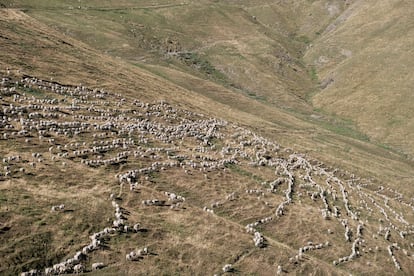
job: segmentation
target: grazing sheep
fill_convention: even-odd
[[[212,209],[210,209],[205,206],[203,207],[203,211],[213,214],[214,214],[214,210]]]
[[[60,205],[53,206],[51,207],[51,211],[64,211],[65,207],[65,206],[64,204],[60,204]]]
[[[75,274],[79,274],[84,272],[85,267],[81,264],[78,264],[73,267],[73,271]]]
[[[278,265],[277,271],[277,275],[278,275],[282,274],[283,270],[282,271],[282,266],[280,265]]]
[[[223,266],[222,271],[225,273],[233,271],[231,270],[233,269],[231,264],[227,264]]]
[[[40,273],[37,269],[33,269],[27,272],[23,272],[19,275],[24,276],[35,276],[40,274]]]
[[[131,252],[126,255],[126,260],[131,261],[136,261],[140,259],[142,257],[134,251]]]
[[[265,246],[264,242],[265,242],[264,238],[257,230],[254,234],[254,236],[253,240],[256,247],[263,247]]]
[[[27,76],[15,82],[12,70],[7,78],[1,78],[0,91],[3,102],[0,119],[1,138],[20,143],[26,142],[28,146],[42,152],[24,153],[23,157],[11,156],[3,157],[4,166],[0,176],[27,177],[24,173],[29,166],[45,168],[57,165],[56,160],[70,172],[78,166],[89,166],[88,170],[106,165],[105,171],[113,172],[135,166],[140,167],[117,173],[116,179],[122,190],[123,185],[129,185],[131,192],[140,187],[151,188],[152,173],[164,174],[175,169],[204,180],[215,179],[214,172],[224,176],[232,170],[227,165],[260,170],[260,176],[264,178],[268,170],[276,175],[262,181],[262,191],[249,181],[245,183],[222,199],[212,201],[211,208],[203,207],[204,211],[214,214],[214,208],[224,208],[229,204],[244,219],[251,219],[250,206],[243,206],[245,199],[251,200],[251,195],[258,196],[259,200],[274,209],[269,217],[255,218],[245,228],[248,234],[252,234],[255,247],[265,247],[265,238],[257,229],[263,224],[271,222],[279,223],[290,204],[298,203],[303,207],[309,199],[301,196],[307,194],[312,198],[309,204],[318,209],[329,225],[328,233],[332,235],[335,223],[343,224],[345,239],[352,245],[350,254],[333,261],[334,266],[360,257],[365,232],[372,227],[365,229],[362,221],[373,215],[381,215],[376,224],[385,225],[373,238],[382,234],[387,241],[400,238],[409,240],[414,231],[402,213],[405,209],[393,207],[402,204],[409,210],[414,210],[414,202],[407,201],[403,194],[382,185],[375,191],[365,188],[371,180],[361,180],[350,173],[340,171],[288,148],[281,150],[280,146],[248,130],[228,122],[172,107],[165,103],[145,103],[101,90],[88,88],[81,85],[67,86]],[[127,225],[127,214],[115,200],[115,195],[111,194],[109,198],[115,211],[112,225],[91,235],[91,241],[71,258],[44,270],[45,275],[64,273],[82,273],[85,269],[80,262],[85,260],[88,254],[99,248],[107,237],[141,231],[141,224]],[[178,208],[186,199],[172,192],[165,192],[166,201],[155,199],[142,201],[143,206],[163,206],[168,199],[172,210]],[[304,253],[330,246],[327,242],[316,244],[310,243],[300,248],[294,257],[290,258],[291,262],[305,261]],[[148,248],[126,253],[126,260],[137,260],[148,254]],[[20,86],[48,93],[47,97],[38,98],[24,93]],[[388,252],[397,269],[401,269],[393,250],[399,250],[399,246],[394,244],[388,247]],[[62,204],[50,207],[53,212],[64,211],[66,207]],[[232,272],[232,265],[228,264],[223,267],[223,272]],[[404,247],[409,243],[402,243],[401,252],[408,256],[409,252]],[[103,263],[94,263],[92,269],[104,268]],[[32,270],[21,275],[43,274]],[[354,238],[351,228],[358,223]],[[277,268],[277,274],[281,274],[283,270],[281,264]],[[42,174],[41,170],[32,170],[31,174]],[[400,235],[391,237],[391,231]],[[283,195],[282,201],[275,198]],[[145,212],[149,208],[139,208]],[[205,183],[215,184],[213,180]],[[348,223],[349,218],[355,222]]]
[[[92,270],[96,270],[101,269],[105,267],[104,263],[100,262],[98,263],[93,263],[91,267],[92,267]]]
[[[133,225],[133,228],[135,232],[138,232],[141,228],[140,229],[140,225],[141,224],[137,223]]]

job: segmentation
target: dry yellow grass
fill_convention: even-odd
[[[410,70],[414,64],[414,54],[411,48],[414,41],[412,11],[414,7],[412,2],[402,1],[368,1],[364,2],[356,1],[313,42],[305,56],[305,60],[310,64],[314,64],[318,70],[321,81],[335,80],[313,98],[313,103],[317,106],[337,115],[349,118],[357,122],[359,127],[375,141],[386,144],[412,157],[413,152],[414,128],[412,109],[413,97],[412,90],[414,78]]]
[[[156,67],[149,68],[174,79],[175,84],[129,63],[103,54],[72,38],[65,36],[17,10],[0,10],[0,34],[5,37],[0,59],[2,76],[6,76],[5,68],[10,67],[17,80],[24,73],[43,79],[76,86],[80,83],[91,88],[103,88],[110,92],[106,104],[95,104],[95,108],[105,109],[112,115],[124,110],[125,124],[131,118],[144,118],[144,115],[133,115],[127,110],[134,109],[144,112],[132,104],[134,99],[145,102],[168,101],[175,108],[205,113],[204,117],[179,111],[179,116],[171,125],[186,117],[189,121],[212,116],[226,119],[300,152],[306,152],[340,170],[333,174],[346,183],[352,172],[362,176],[376,178],[356,180],[358,184],[368,184],[357,191],[356,185],[346,185],[352,210],[361,212],[360,219],[365,223],[363,235],[365,242],[361,249],[361,257],[338,266],[331,262],[350,253],[351,243],[344,240],[344,229],[336,218],[325,220],[320,216],[321,199],[313,200],[305,192],[318,192],[315,188],[302,187],[304,170],[294,170],[295,184],[292,203],[287,205],[285,215],[256,228],[265,236],[268,246],[262,249],[254,246],[251,234],[246,233],[245,225],[275,213],[275,209],[285,198],[286,183],[282,184],[275,193],[267,193],[259,199],[254,195],[246,194],[245,189],[267,189],[260,183],[277,178],[274,167],[253,167],[242,157],[240,164],[228,166],[226,170],[201,171],[197,169],[168,168],[151,173],[139,179],[139,191],[133,194],[126,183],[117,201],[126,213],[128,225],[139,221],[146,231],[119,234],[104,239],[105,246],[91,253],[85,263],[89,269],[91,263],[103,261],[108,267],[98,273],[110,275],[159,274],[201,275],[219,273],[226,263],[232,263],[237,274],[274,275],[281,263],[285,272],[300,274],[391,274],[397,272],[385,248],[395,242],[411,253],[412,236],[402,239],[394,229],[388,242],[381,236],[373,237],[384,219],[381,213],[363,194],[371,196],[381,207],[386,208],[381,196],[376,193],[380,184],[404,193],[403,201],[411,203],[412,163],[371,144],[334,134],[260,102],[255,102],[228,89],[185,73]],[[120,187],[114,175],[149,166],[155,161],[169,161],[167,152],[155,153],[160,159],[153,160],[148,157],[129,157],[128,161],[120,164],[93,168],[81,163],[82,157],[65,157],[52,160],[47,139],[40,140],[32,136],[27,144],[23,138],[0,139],[1,157],[19,154],[24,161],[12,166],[12,175],[0,181],[1,195],[1,273],[12,274],[33,268],[44,268],[69,258],[90,241],[89,235],[111,225],[114,211],[108,198],[111,193],[119,194]],[[193,155],[209,156],[220,160],[222,146],[241,147],[234,133],[241,131],[231,124],[217,130],[224,135],[211,141],[218,147],[206,153],[199,153],[200,141],[189,137],[166,144],[144,130],[141,134],[151,143],[138,142],[143,148],[180,146],[175,154],[185,154],[190,159],[196,159]],[[107,131],[87,131],[79,136],[51,135],[55,139],[53,147],[86,142],[88,147],[95,141],[109,141],[116,138],[128,138],[127,134]],[[164,190],[187,197],[182,209],[172,210],[167,206],[143,206],[140,201],[154,198],[165,199]],[[411,208],[393,198],[399,195],[386,189],[383,193],[390,198],[389,205],[412,224]],[[305,253],[303,259],[296,263],[288,260],[310,241],[317,243],[329,241],[331,246]],[[339,199],[328,198],[330,206],[338,205],[344,218],[348,218],[355,240],[358,221],[354,221],[346,214],[343,200],[338,192]],[[147,246],[152,254],[137,262],[126,262],[125,253]],[[405,256],[401,249],[394,251],[404,273],[409,274],[414,271],[411,256]],[[87,154],[86,159],[108,159],[116,156],[123,149],[117,149],[101,154]],[[97,116],[99,112],[75,110],[66,117],[58,118],[59,122],[74,120],[73,115]],[[47,90],[41,92],[34,88],[33,96],[37,99],[64,97]],[[287,160],[293,151],[267,151],[272,159]],[[68,210],[63,213],[50,213],[50,207],[64,202]],[[27,104],[13,101],[13,97],[4,95],[1,101],[3,106]],[[201,210],[217,201],[222,202],[212,215]],[[32,168],[33,152],[41,152],[44,160]],[[403,229],[404,225],[389,213],[390,222]],[[61,108],[79,97],[66,95],[68,102],[56,104]],[[314,176],[314,180],[326,189],[324,177]],[[150,119],[163,124],[169,124],[166,119],[155,116]],[[226,195],[237,191],[237,198],[232,201],[226,200]],[[250,157],[254,157],[257,149],[246,145]],[[84,120],[103,125],[105,120],[101,118]],[[95,138],[91,135],[108,132],[109,138]],[[372,214],[365,210],[362,198],[373,209]],[[140,135],[132,134],[131,138],[140,141]],[[26,168],[25,174],[18,171],[18,166]],[[65,152],[63,149],[54,151],[54,155]],[[21,95],[25,90],[20,87],[17,92]],[[2,134],[13,131],[2,128]],[[17,129],[21,127],[17,121],[13,123]],[[68,146],[69,154],[76,147]],[[78,106],[91,107],[87,102]],[[375,252],[367,252],[369,246]],[[328,228],[334,233],[328,235]]]

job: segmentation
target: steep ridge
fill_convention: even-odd
[[[103,273],[137,273],[158,275],[164,272],[186,274],[222,273],[226,264],[231,264],[230,270],[242,273],[312,273],[335,274],[363,273],[390,274],[402,269],[402,273],[412,274],[412,192],[408,187],[412,180],[412,165],[399,157],[365,143],[332,134],[288,114],[256,102],[249,102],[247,97],[234,97],[230,90],[197,77],[175,72],[173,76],[192,81],[195,92],[175,85],[142,69],[100,53],[89,46],[53,30],[23,13],[15,10],[1,10],[0,28],[3,41],[0,59],[2,67],[2,131],[1,148],[4,166],[2,173],[1,263],[2,273],[8,274],[35,269],[50,273],[84,271],[88,272],[104,263]],[[212,101],[225,92],[242,106],[251,104],[250,110]],[[215,97],[199,94],[206,87]],[[355,172],[379,178],[359,178]],[[254,114],[253,109],[260,109],[264,115]],[[319,155],[329,166],[314,158]],[[397,177],[403,177],[397,182],[387,182]],[[311,151],[309,155],[299,154],[303,151]],[[349,146],[349,153],[342,150]]]

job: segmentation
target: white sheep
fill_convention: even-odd
[[[96,270],[101,269],[105,267],[104,263],[100,262],[96,263],[93,263],[91,267],[92,267],[92,270]]]
[[[223,266],[222,271],[225,273],[233,271],[232,270],[232,265],[231,264],[227,264]]]
[[[73,267],[73,271],[76,275],[77,274],[83,273],[85,268],[84,267],[82,264],[78,264]]]

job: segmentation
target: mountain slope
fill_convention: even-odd
[[[412,47],[414,40],[413,2],[408,1],[356,1],[349,8],[330,25],[326,29],[312,44],[305,56],[308,62],[315,65],[324,88],[314,96],[312,102],[318,107],[341,116],[349,118],[357,122],[359,127],[375,141],[381,142],[408,154],[413,155],[414,127],[412,104],[414,100],[412,91],[414,80],[413,75],[410,70],[414,64],[414,53]]]
[[[19,10],[1,9],[0,13],[2,118],[0,147],[3,165],[0,182],[1,195],[0,270],[1,274],[14,274],[32,269],[74,272],[76,262],[86,273],[114,275],[143,274],[149,275],[172,274],[190,275],[222,273],[225,264],[231,264],[234,272],[244,274],[270,274],[281,273],[342,275],[351,273],[394,274],[412,274],[412,195],[413,165],[407,159],[367,142],[334,133],[320,127],[317,121],[307,120],[210,80],[198,72],[193,72],[177,63],[168,68],[162,64],[131,64],[130,60],[114,57],[59,31]],[[92,271],[92,263],[103,262],[105,267],[99,271]],[[137,261],[128,260],[126,254],[137,257]],[[360,252],[352,255],[352,248]],[[132,228],[140,223],[138,231]]]
[[[360,132],[354,138],[370,139],[375,143],[396,151],[412,160],[412,120],[410,104],[413,100],[410,91],[413,82],[409,69],[413,59],[412,46],[412,4],[406,1],[311,1],[298,0],[294,1],[159,1],[155,3],[148,1],[119,1],[115,4],[109,1],[90,1],[76,5],[69,1],[40,1],[36,2],[20,0],[16,1],[3,1],[3,5],[23,8],[29,14],[59,31],[82,41],[91,47],[113,56],[138,64],[154,65],[170,68],[216,82],[236,92],[275,107],[287,110],[302,118],[313,120],[311,116],[318,117],[322,122],[320,126],[331,125],[330,130],[340,129],[343,124],[353,132]]]

